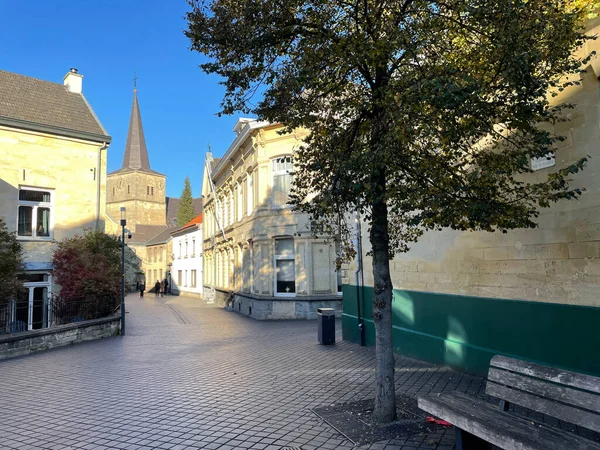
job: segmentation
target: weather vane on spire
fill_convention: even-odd
[[[133,79],[134,91],[138,90],[137,89],[137,77],[135,69],[134,71],[134,77]]]

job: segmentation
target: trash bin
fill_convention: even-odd
[[[324,345],[331,345],[335,344],[335,309],[331,308],[318,308],[318,338],[319,344]]]

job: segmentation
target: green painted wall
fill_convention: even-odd
[[[486,374],[492,356],[497,353],[600,376],[600,308],[546,303],[398,290],[394,290],[393,311],[393,346],[398,353],[418,359],[455,367],[475,374]],[[343,289],[343,339],[359,343],[357,311],[357,286],[345,285]],[[367,345],[375,345],[374,325],[371,317],[373,292],[373,287],[363,287],[361,297],[364,301],[364,317]]]

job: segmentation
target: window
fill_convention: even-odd
[[[194,238],[192,241],[192,257],[196,256],[195,255],[195,252],[196,242]]]
[[[191,270],[191,287],[196,287],[196,270]]]
[[[179,253],[178,257],[181,258],[182,254],[182,246],[180,241],[179,244]]]
[[[187,259],[188,255],[188,242],[186,239],[185,246],[185,256]]]
[[[151,194],[150,193],[150,188],[151,187],[147,186],[147,195]]]
[[[18,236],[28,237],[49,238],[51,222],[50,221],[52,205],[51,204],[51,193],[48,191],[32,189],[19,189],[19,195],[18,218]]]
[[[250,215],[252,214],[254,205],[254,173],[250,173],[247,179],[247,214]]]
[[[153,187],[154,186],[150,187],[150,191],[151,191],[150,193],[153,197],[154,193],[154,188]]]
[[[163,279],[163,270],[161,269],[159,269],[159,281],[162,281]]]
[[[128,185],[127,188],[127,193],[130,194],[130,185]]]
[[[188,271],[186,269],[184,272],[184,286],[188,286],[187,285],[188,278],[187,280]]]
[[[287,238],[283,239],[275,239],[275,294],[278,295],[295,294],[295,263],[294,242],[293,238]]]
[[[273,199],[274,205],[279,206],[287,204],[289,194],[291,190],[292,180],[293,161],[291,156],[285,156],[273,160]]]
[[[112,190],[112,195],[115,196],[115,187],[113,187]]]
[[[235,213],[234,201],[233,190],[229,192],[228,202],[229,206],[228,215],[228,224],[231,225],[234,221],[234,211]]]
[[[337,292],[338,294],[342,294],[343,279],[343,275],[341,267],[339,268],[341,269],[336,270],[337,280]],[[341,244],[339,240],[335,240],[335,250],[336,260],[342,256],[341,251]]]
[[[238,183],[237,186],[237,219],[238,221],[242,219],[243,215],[243,208],[242,203],[243,205],[242,187],[242,183]]]
[[[159,261],[162,262],[163,258],[163,248],[165,247],[161,247],[157,248],[157,249],[159,253]],[[162,274],[161,277],[162,279]]]
[[[182,271],[180,270],[178,270],[178,286],[181,286],[182,284]]]

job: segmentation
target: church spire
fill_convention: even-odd
[[[134,80],[134,91],[133,104],[131,113],[129,126],[122,169],[144,170],[150,170],[149,160],[138,102],[137,95],[137,89],[136,84],[137,78],[135,75]]]

